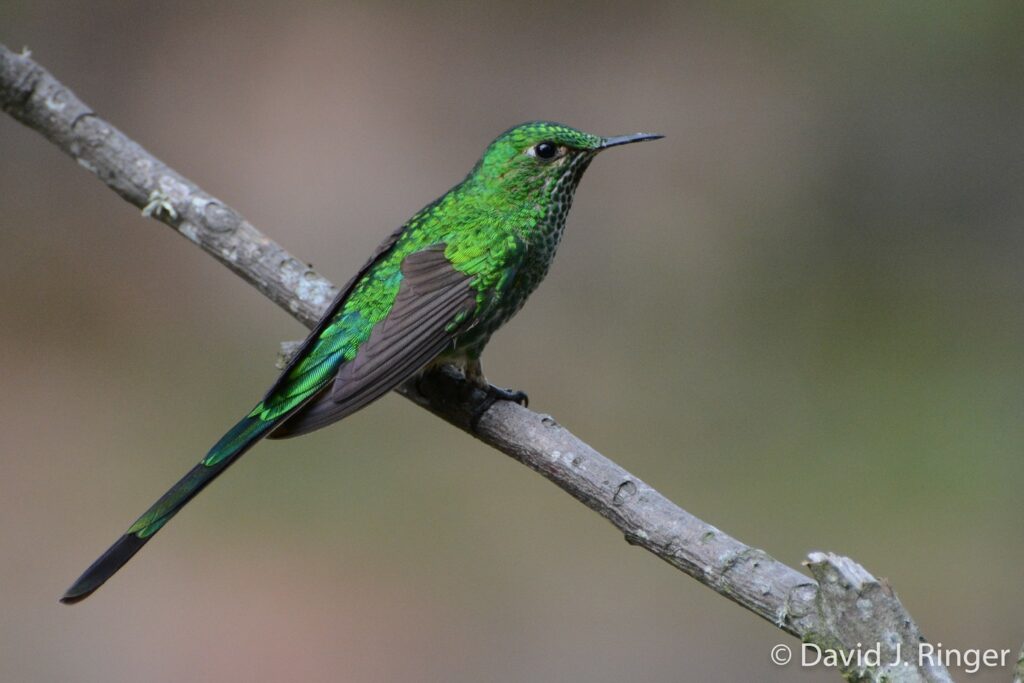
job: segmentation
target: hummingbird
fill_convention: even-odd
[[[612,147],[664,137],[645,133],[603,138],[559,123],[538,121],[517,125],[495,138],[463,181],[417,213],[385,240],[346,284],[262,400],[215,443],[206,456],[137,519],[121,537],[80,576],[60,600],[66,604],[79,602],[94,592],[136,554],[183,507],[261,439],[287,438],[309,433],[348,416],[393,389],[441,365],[454,365],[471,385],[486,391],[488,408],[496,399],[526,403],[526,393],[492,387],[483,375],[480,356],[492,334],[518,311],[549,270],[563,231],[575,191],[585,170],[598,153]]]

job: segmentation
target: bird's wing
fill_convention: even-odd
[[[386,256],[399,240],[405,230],[404,225],[396,229],[379,245],[360,269],[340,290],[326,311],[293,355],[275,382],[267,391],[263,399],[264,403],[291,382],[293,369],[303,361],[317,344],[325,330],[335,321],[335,316],[342,308],[352,292],[353,287],[362,279],[381,258]]]
[[[472,276],[457,270],[445,256],[445,244],[437,244],[406,256],[401,266],[402,280],[390,312],[373,329],[352,360],[341,365],[333,381],[275,429],[269,438],[285,438],[310,432],[349,415],[407,380],[452,344],[456,335],[465,330],[477,302]]]

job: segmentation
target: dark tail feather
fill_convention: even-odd
[[[134,534],[125,534],[119,539],[98,559],[92,564],[66,592],[59,602],[65,604],[74,604],[84,599],[90,595],[123,566],[147,542],[149,538],[140,538]]]
[[[73,604],[84,599],[97,589],[133,557],[158,530],[203,489],[265,435],[278,421],[263,421],[257,418],[246,417],[232,428],[209,452],[206,457],[169,490],[134,523],[130,529],[84,572],[66,592],[60,601],[65,604]]]

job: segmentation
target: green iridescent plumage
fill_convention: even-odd
[[[195,495],[262,438],[282,438],[307,433],[347,416],[435,363],[459,364],[468,379],[503,397],[513,395],[486,385],[478,359],[491,334],[517,312],[545,275],[557,248],[576,186],[595,154],[611,146],[661,137],[641,134],[606,139],[551,122],[532,122],[510,129],[494,140],[466,178],[441,198],[421,210],[382,244],[367,263],[345,287],[284,372],[259,403],[215,444],[203,459],[148,510],[70,588],[61,600],[70,604],[87,597],[126,562]]]

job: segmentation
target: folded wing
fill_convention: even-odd
[[[341,366],[333,381],[274,431],[269,438],[284,438],[308,433],[347,416],[404,382],[454,343],[455,335],[467,328],[477,302],[471,276],[456,270],[444,255],[445,245],[439,244],[411,254],[404,259],[401,269],[403,277],[391,311],[374,328],[353,359]]]

